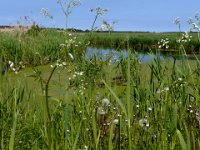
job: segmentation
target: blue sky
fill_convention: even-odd
[[[89,12],[91,8],[95,8],[99,6],[109,9],[108,13],[98,20],[95,26],[100,26],[102,19],[104,19],[110,22],[115,21],[119,21],[115,26],[115,30],[126,31],[149,31],[153,32],[172,31],[178,31],[178,27],[173,23],[174,18],[179,17],[181,21],[181,25],[182,31],[189,31],[189,26],[187,22],[189,17],[194,17],[195,13],[200,12],[200,0],[82,0],[82,5],[75,8],[71,15],[69,17],[69,22],[68,26],[85,30],[86,29],[90,29],[94,18],[94,13]],[[58,27],[65,28],[65,18],[59,6],[56,2],[56,0],[1,0],[0,7],[0,25],[15,25],[17,21],[23,22],[23,17],[28,16],[39,24],[50,27]],[[40,13],[42,8],[48,8],[49,12],[54,16],[54,20],[46,19]]]

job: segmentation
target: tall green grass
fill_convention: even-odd
[[[36,67],[33,74],[27,75],[26,69],[21,71],[19,75],[15,75],[8,69],[4,74],[0,74],[0,95],[1,137],[1,149],[106,149],[200,149],[200,138],[199,113],[200,99],[199,84],[200,66],[199,61],[190,61],[183,58],[181,61],[175,60],[162,61],[158,55],[153,61],[146,63],[140,62],[136,52],[128,47],[128,57],[112,63],[109,56],[106,61],[95,58],[89,60],[85,60],[84,49],[87,45],[83,44],[76,47],[74,43],[61,49],[57,44],[59,50],[48,48],[39,50],[40,57],[27,56],[30,51],[26,50],[22,51],[18,50],[19,44],[17,40],[11,34],[12,44],[8,44],[11,48],[15,49],[12,55],[5,51],[6,47],[3,48],[3,53],[0,60],[1,64],[0,71],[3,67],[3,61],[13,59],[17,61],[22,58],[27,59],[31,65],[34,60],[40,64],[37,59],[43,61],[47,54],[52,60],[57,60],[51,69],[50,64],[47,67],[49,71],[43,75],[44,69],[40,71],[40,67]],[[41,40],[43,35],[37,35],[36,39],[31,39],[23,42],[30,42],[35,44],[32,48],[38,51],[37,42],[46,42]],[[32,77],[39,82],[36,86],[31,85],[34,83]],[[180,55],[187,55],[183,49],[180,49]],[[55,39],[52,35],[52,39],[46,39],[49,44]],[[72,37],[65,35],[64,42]],[[130,39],[126,39],[125,43],[129,44]],[[69,53],[73,55],[74,58],[70,58]],[[29,38],[30,34],[23,37]],[[59,94],[55,94],[57,90]]]

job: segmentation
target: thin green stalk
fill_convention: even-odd
[[[17,110],[16,105],[17,101],[17,97],[16,88],[14,94],[15,98],[14,96],[14,102],[13,115],[13,119],[11,133],[9,145],[9,150],[14,150],[14,142],[16,129],[17,121],[17,117],[18,113],[15,111],[17,111],[16,108]]]
[[[14,142],[16,129],[17,121],[17,111],[16,113],[14,109],[13,119],[13,123],[11,131],[11,135],[9,145],[9,150],[14,150]]]
[[[127,103],[127,107],[128,113],[127,111],[128,119],[127,117],[128,123],[128,128],[129,144],[129,149],[131,150],[132,148],[131,133],[131,96],[130,98],[131,94],[130,87],[131,85],[130,84],[131,80],[130,73],[131,75],[130,70],[130,61],[131,61],[130,59],[131,55],[130,57],[131,53],[129,47],[129,40],[127,40],[128,46],[127,44],[128,50],[128,54],[127,69],[127,87],[126,91],[127,90],[126,94],[127,98],[126,96]]]
[[[114,127],[112,123],[111,126],[109,136],[109,150],[112,150],[113,149],[113,145],[112,141],[113,137],[113,131]]]
[[[54,66],[53,70],[52,70],[50,75],[45,85],[45,96],[46,104],[46,108],[48,119],[48,127],[47,125],[48,130],[48,134],[49,146],[48,144],[49,148],[50,150],[52,146],[52,133],[51,135],[52,129],[51,131],[52,126],[52,122],[50,113],[49,104],[48,94],[49,88],[49,83],[55,70],[56,70],[57,66]]]
[[[91,28],[90,36],[93,34],[94,26],[98,17],[98,14],[96,14],[96,15]]]
[[[96,149],[97,150],[98,148],[100,135],[100,131],[98,135],[97,134],[97,125],[95,119],[95,113],[93,110],[92,119],[92,124],[93,136]]]
[[[76,148],[76,147],[78,140],[79,136],[82,123],[81,121],[77,132],[73,146],[73,148],[71,149],[75,150]]]

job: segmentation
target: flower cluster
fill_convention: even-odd
[[[76,43],[76,37],[72,37],[72,35],[73,34],[69,34],[69,38],[70,36],[71,38],[70,37],[69,39],[65,41],[65,43],[60,44],[60,47],[63,48],[65,47],[70,48],[74,45],[76,47],[78,47],[78,44],[74,44]]]
[[[25,64],[21,61],[20,60],[19,64],[13,64],[15,63],[9,60],[8,63],[10,69],[16,74],[18,74],[18,73],[20,70],[25,68]]]
[[[165,87],[162,89],[158,89],[157,92],[159,94],[164,93],[169,91],[169,87]]]
[[[168,49],[169,47],[169,39],[167,38],[165,39],[161,39],[158,43],[158,48],[161,49]]]
[[[70,77],[68,78],[70,87],[76,87],[76,90],[78,90],[78,93],[82,95],[84,94],[84,90],[87,88],[85,88],[87,85],[86,81],[85,83],[83,78],[84,72],[82,71],[78,71],[80,72],[74,72],[74,74]]]
[[[41,14],[44,15],[45,18],[53,19],[53,16],[52,16],[47,8],[42,8],[41,10]]]
[[[65,53],[67,51],[71,52],[72,50],[76,48],[81,46],[82,44],[82,42],[81,41],[77,41],[77,37],[72,35],[70,32],[68,35],[68,39],[64,41],[66,42],[61,44],[60,45],[61,51]],[[68,53],[69,57],[73,60],[74,60],[74,55],[73,57],[72,53]]]
[[[200,32],[200,16],[198,12],[195,16],[195,19],[191,18],[188,19],[188,22],[191,26],[192,25],[191,29],[189,30],[194,31]]]
[[[178,79],[174,81],[174,86],[177,87],[181,87],[186,84],[188,83],[182,78],[180,76]]]
[[[180,18],[178,17],[176,17],[174,21],[174,24],[179,25],[180,25]]]
[[[97,9],[92,9],[89,11],[94,12],[95,11],[97,16],[102,16],[108,12],[108,9],[103,9],[100,7],[95,8]]]
[[[57,60],[55,65],[50,65],[52,69],[53,68],[56,66],[57,67],[64,67],[68,64],[67,63],[63,61],[63,62],[59,59]]]
[[[189,35],[188,32],[184,32],[186,33],[183,33],[181,38],[177,40],[177,43],[186,43],[191,41],[192,36]]]
[[[66,16],[69,16],[72,12],[74,8],[80,5],[81,5],[81,0],[71,0],[70,2],[66,3],[65,1],[63,4],[61,0],[57,0],[57,3],[61,5],[62,10]]]

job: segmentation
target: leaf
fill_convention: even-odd
[[[180,144],[182,148],[182,150],[187,150],[186,142],[185,141],[180,131],[177,129],[176,132],[178,136],[180,143]]]
[[[76,146],[79,136],[82,123],[81,121],[77,132],[73,146],[73,148],[71,149],[75,150]]]
[[[125,114],[127,117],[127,114],[126,109],[121,101],[117,96],[115,93],[110,87],[103,79],[102,81],[105,85],[115,98],[117,102],[120,106],[122,110]]]

